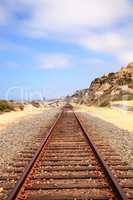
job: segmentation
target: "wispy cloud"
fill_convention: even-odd
[[[131,26],[125,27],[128,29],[121,29],[119,30],[117,29],[113,31],[108,31],[104,33],[92,33],[87,35],[87,36],[82,37],[77,41],[81,44],[80,45],[85,47],[92,51],[97,52],[103,53],[105,54],[109,54],[117,58],[119,62],[124,62],[125,64],[133,60],[133,40],[131,40],[132,35],[133,33],[132,24],[129,25]]]
[[[61,53],[50,53],[48,54],[42,54],[39,56],[38,57],[39,67],[45,69],[61,69],[68,68],[74,65],[74,64],[72,60],[71,56]]]
[[[105,73],[116,70],[123,65],[133,60],[133,42],[132,38],[133,34],[133,0],[2,0],[0,3],[0,60],[1,76],[0,80],[1,86],[0,91],[4,91],[5,87],[21,83],[28,87],[40,89],[41,87],[50,93],[47,95],[53,98],[58,95],[64,95],[65,93],[69,93],[79,88],[85,88],[89,82]],[[50,75],[50,80],[46,77]],[[56,84],[51,84],[52,81]],[[35,77],[39,77],[39,80]]]
[[[13,68],[28,68],[26,67],[35,68],[39,68],[43,70],[58,69],[66,69],[75,66],[74,58],[71,56],[67,54],[59,53],[34,53],[34,55],[32,59],[31,58],[32,62],[23,62],[20,60],[9,59],[6,61],[0,61],[0,67]]]
[[[90,50],[95,52],[99,52],[103,54],[108,54],[112,55],[117,58],[120,63],[129,61],[132,59],[133,45],[132,39],[133,31],[133,22],[132,24],[133,16],[133,6],[132,1],[128,0],[81,0],[39,0],[11,0],[5,0],[4,5],[0,4],[0,25],[4,24],[8,26],[9,23],[15,24],[17,33],[21,34],[21,36],[27,36],[31,38],[54,38],[78,45],[83,48],[86,48]],[[57,53],[57,55],[46,55],[42,58],[40,60],[42,68],[63,68],[69,64],[71,59]],[[123,27],[124,31],[120,29]]]
[[[130,51],[127,50],[126,52],[126,50],[122,52],[119,56],[119,58],[121,61],[121,63],[125,64],[125,65],[130,62],[133,62],[133,49]]]
[[[88,29],[99,28],[113,25],[117,24],[121,20],[125,20],[132,16],[133,10],[132,4],[131,4],[130,0],[89,0],[55,0],[37,0],[39,1],[33,0],[16,0],[8,1],[10,0],[5,0],[6,4],[6,8],[10,14],[15,19],[16,16],[18,16],[18,20],[21,20],[20,24],[20,28],[21,28],[29,35],[37,37],[45,36],[54,33],[65,33],[70,31],[75,33],[78,32],[87,31]]]
[[[22,26],[27,34],[38,37],[47,35],[52,33],[56,33],[69,32],[69,31],[74,32],[85,30],[85,31],[91,28],[96,28],[108,26],[116,24],[121,20],[131,16],[133,11],[130,1],[126,0],[92,0],[94,1],[88,0],[55,0],[37,0],[39,1],[33,0],[22,0],[18,1],[14,0],[10,2],[8,1],[11,8],[14,13],[18,11],[23,13],[30,12],[30,16],[28,15],[27,19],[22,20]]]
[[[9,16],[8,7],[4,7],[4,6],[0,4],[0,25],[4,25],[8,23],[9,22],[8,19],[9,21]]]

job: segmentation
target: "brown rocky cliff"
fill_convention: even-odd
[[[119,72],[113,73],[109,73],[99,78],[97,78],[93,81],[92,82],[89,88],[87,89],[76,92],[77,93],[72,96],[72,101],[74,101],[78,103],[83,103],[88,105],[92,105],[105,106],[109,104],[111,102],[110,101],[126,99],[126,100],[133,99],[133,63],[131,63],[126,66],[128,67],[123,67]]]

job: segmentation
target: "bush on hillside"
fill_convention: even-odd
[[[32,106],[33,106],[37,108],[41,107],[40,106],[39,102],[35,101],[33,101],[31,102]]]
[[[24,110],[24,105],[23,104],[19,104],[19,108],[21,111]]]
[[[0,100],[0,111],[3,112],[9,112],[14,110],[14,108],[13,104],[12,104],[5,100]]]

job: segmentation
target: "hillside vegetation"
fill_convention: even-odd
[[[24,109],[24,105],[22,103],[18,103],[14,101],[0,100],[0,112],[8,112],[12,111],[23,110]]]

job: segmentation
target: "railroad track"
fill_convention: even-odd
[[[133,195],[129,193],[127,189],[132,189],[131,185],[132,176],[129,176],[127,182],[121,187],[120,180],[124,181],[127,177],[127,171],[130,170],[133,172],[133,169],[128,168],[126,164],[122,163],[116,154],[112,152],[108,148],[108,146],[99,144],[98,148],[101,148],[104,153],[104,157],[97,149],[97,147],[92,141],[87,134],[79,120],[75,114],[71,109],[70,106],[65,106],[62,112],[35,154],[34,156],[28,164],[22,175],[16,184],[15,188],[8,194],[7,200],[72,200],[81,199],[79,200],[91,199],[100,200],[115,199],[124,200],[129,199],[133,199]],[[20,165],[16,165],[17,170],[21,169],[23,161],[29,159],[31,156],[32,152],[25,152],[25,156],[18,159],[21,161]],[[112,170],[118,170],[126,172],[119,177],[119,181],[116,180],[116,176],[112,174]],[[110,156],[110,161],[106,163],[104,158],[105,154],[109,158]]]

